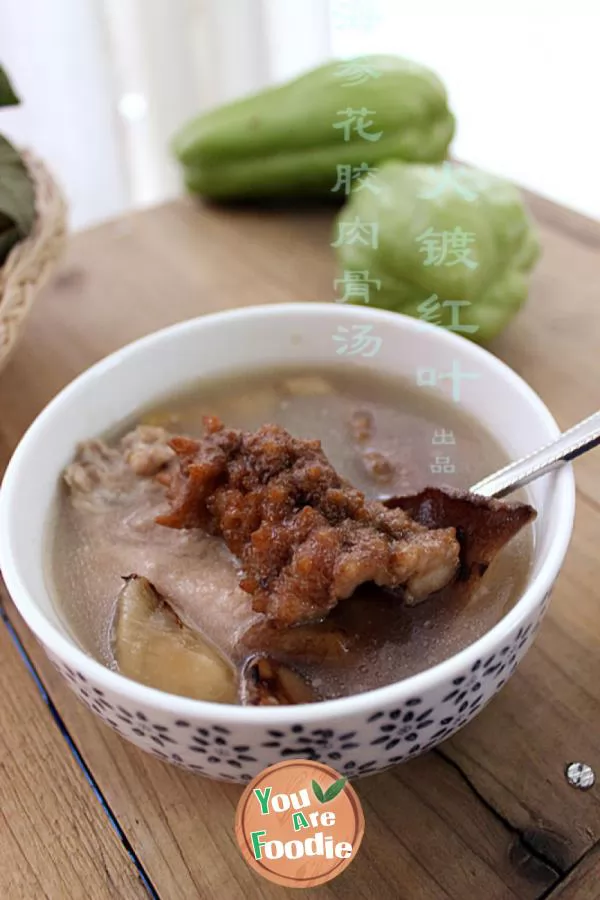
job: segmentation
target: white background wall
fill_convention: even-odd
[[[343,57],[368,52],[393,52],[430,65],[445,81],[459,125],[453,152],[465,160],[503,175],[600,220],[600,0],[428,0],[418,5],[414,0],[0,0],[0,61],[8,67],[26,104],[20,109],[0,111],[0,128],[17,142],[33,146],[51,163],[69,192],[73,227],[82,227],[137,205],[159,201],[178,192],[178,173],[168,153],[168,141],[176,126],[194,113],[271,82],[288,78],[332,55]]]
[[[389,52],[407,56],[432,67],[446,83],[459,126],[452,150],[462,159],[503,175],[600,220],[600,0],[504,0],[500,3],[483,0],[435,0],[420,4],[398,0],[379,0],[364,7],[378,12],[370,29],[364,32],[338,28],[333,37],[334,55],[351,55],[361,52]],[[416,16],[410,11],[421,6],[428,11]],[[344,0],[338,0],[338,10],[344,11]]]
[[[0,110],[0,130],[21,145],[29,145],[42,155],[58,174],[66,187],[71,201],[74,226],[102,218],[126,206],[130,199],[119,132],[119,123],[110,86],[110,71],[107,65],[107,46],[101,4],[91,0],[0,0],[0,61],[12,77],[24,106]]]

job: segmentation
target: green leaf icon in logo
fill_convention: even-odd
[[[342,777],[331,784],[324,794],[323,791],[319,784],[314,780],[312,782],[313,791],[317,799],[322,803],[326,803],[334,799],[343,789],[348,779],[346,777]]]
[[[313,792],[318,800],[322,803],[325,802],[325,797],[321,787],[315,780],[312,780],[312,784]]]
[[[345,776],[332,783],[325,793],[323,802],[328,802],[334,799],[343,789],[348,779]]]

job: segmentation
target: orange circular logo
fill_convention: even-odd
[[[314,887],[335,878],[350,864],[357,854],[364,832],[364,817],[358,796],[346,779],[326,765],[302,759],[292,759],[267,768],[248,784],[238,804],[235,825],[236,838],[246,861],[253,869],[272,882],[289,887]]]

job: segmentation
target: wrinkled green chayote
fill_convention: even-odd
[[[488,341],[502,329],[527,299],[528,276],[539,254],[539,243],[517,188],[505,180],[482,171],[445,162],[436,166],[390,161],[380,166],[373,184],[355,189],[336,220],[333,242],[342,271],[339,281],[339,300],[375,306],[401,312],[441,326],[476,341]]]
[[[330,62],[284,84],[266,89],[201,115],[186,123],[173,138],[173,150],[182,166],[187,189],[211,198],[223,198],[316,195],[332,197],[339,167],[349,167],[353,177],[363,165],[373,166],[388,159],[434,162],[444,160],[454,132],[455,122],[443,83],[432,71],[417,63],[391,55],[374,55]]]

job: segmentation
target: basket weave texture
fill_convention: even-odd
[[[25,319],[32,306],[35,295],[47,279],[63,252],[66,243],[67,223],[67,205],[62,192],[43,162],[28,151],[24,151],[22,157],[35,186],[36,218],[33,229],[28,237],[13,247],[0,271],[0,371],[6,363],[22,331]]]

